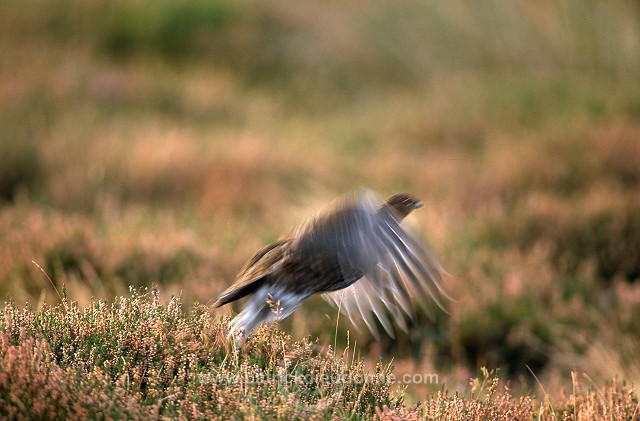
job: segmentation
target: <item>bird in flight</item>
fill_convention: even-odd
[[[442,286],[442,269],[434,256],[400,226],[400,222],[415,209],[422,207],[422,203],[407,193],[396,194],[382,202],[373,191],[362,189],[338,198],[305,222],[277,241],[259,250],[244,266],[237,275],[235,283],[212,300],[215,308],[253,294],[242,310],[231,322],[229,336],[247,336],[263,322],[269,323],[287,317],[307,298],[314,294],[319,293],[346,315],[357,328],[363,321],[374,337],[379,338],[375,315],[383,329],[392,337],[396,336],[389,315],[402,330],[407,331],[407,320],[416,318],[414,302],[432,317],[431,300],[444,310],[443,298],[449,298]]]

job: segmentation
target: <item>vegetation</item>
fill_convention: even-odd
[[[585,391],[574,376],[571,397],[564,391],[560,402],[540,402],[528,396],[514,399],[508,386],[501,383],[499,378],[483,368],[483,380],[473,378],[464,397],[442,390],[412,410],[402,404],[402,394],[393,390],[396,380],[391,367],[378,363],[373,370],[367,370],[362,360],[355,360],[355,349],[345,348],[341,355],[306,339],[295,342],[281,331],[262,328],[242,344],[227,340],[227,318],[218,321],[204,306],[196,305],[189,314],[184,314],[179,298],[174,297],[165,305],[161,305],[157,290],[142,294],[133,290],[130,298],[119,297],[110,305],[104,301],[94,301],[83,309],[63,297],[61,304],[35,311],[31,308],[20,309],[8,302],[3,310],[0,363],[0,411],[4,417],[14,419],[45,419],[53,417],[79,419],[155,419],[163,417],[200,419],[250,417],[269,419],[358,419],[376,417],[383,419],[411,418],[440,419],[531,419],[535,414],[541,419],[573,418],[580,419],[606,418],[634,419],[639,404],[633,390],[615,380],[600,390]]]
[[[571,0],[555,4],[516,2],[360,2],[156,1],[29,0],[0,2],[0,292],[6,302],[0,322],[0,413],[3,417],[92,418],[224,417],[381,418],[638,419],[640,300],[640,37],[640,9],[636,1]],[[228,285],[247,258],[336,195],[364,185],[387,195],[406,189],[427,203],[407,221],[408,228],[432,247],[450,273],[445,284],[456,300],[432,321],[422,314],[408,334],[374,343],[366,332],[357,332],[320,298],[309,300],[288,319],[239,345],[225,339],[230,308],[213,311],[203,304]],[[368,382],[286,382],[273,380],[276,373],[290,379],[306,374],[345,373]],[[247,372],[266,377],[270,382],[217,382]],[[437,374],[437,382],[401,381],[426,373]]]

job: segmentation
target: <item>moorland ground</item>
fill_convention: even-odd
[[[238,410],[259,416],[305,414],[361,417],[376,414],[376,405],[408,416],[418,401],[422,411],[480,405],[494,380],[480,369],[497,370],[501,411],[516,405],[521,414],[598,414],[619,404],[618,417],[637,417],[637,395],[626,386],[640,383],[640,194],[640,8],[634,1],[572,1],[544,4],[520,2],[365,2],[147,1],[27,0],[0,3],[0,291],[5,299],[0,377],[0,412],[24,414],[24,401],[68,394],[85,409],[99,401],[114,417],[130,414],[189,414],[224,412],[201,402],[225,395],[221,390],[195,393],[198,375],[225,370],[292,370],[288,356],[309,370],[389,370],[399,379],[405,374],[437,374],[439,382],[339,389],[343,400],[329,401],[338,384],[288,390],[278,401],[254,399]],[[320,298],[310,300],[274,330],[262,332],[245,353],[227,347],[219,323],[232,309],[211,312],[201,305],[227,286],[248,257],[338,194],[365,185],[385,195],[410,190],[427,205],[407,220],[408,229],[435,250],[449,274],[445,280],[456,301],[432,320],[423,315],[408,333],[376,342],[365,332],[359,333]],[[263,399],[283,387],[251,389]],[[463,403],[434,394],[459,391]],[[228,388],[228,397],[246,396],[246,389]],[[98,401],[75,399],[102,390]],[[77,411],[61,404],[41,411]],[[24,373],[30,386],[15,382],[16,373]],[[118,319],[119,312],[135,311],[128,322]],[[180,337],[178,326],[190,326],[189,337]],[[334,349],[347,360],[326,360]],[[396,400],[404,385],[404,404]]]

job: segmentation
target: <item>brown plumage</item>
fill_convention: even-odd
[[[308,297],[316,293],[323,293],[326,299],[338,306],[357,327],[361,319],[377,338],[378,334],[372,313],[376,315],[386,332],[394,337],[394,331],[387,314],[392,316],[400,328],[406,331],[406,319],[415,317],[414,300],[428,313],[432,314],[429,297],[443,309],[442,297],[447,297],[441,286],[441,268],[432,255],[398,224],[412,211],[423,204],[408,194],[397,194],[382,202],[371,190],[360,190],[339,198],[281,239],[261,249],[245,264],[236,277],[236,282],[213,300],[213,306],[218,307],[254,293],[243,309],[232,321],[230,335],[243,334],[248,335],[263,322],[271,322],[288,316]]]

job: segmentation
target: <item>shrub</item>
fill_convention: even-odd
[[[193,0],[177,2],[163,0],[161,1],[143,1],[131,2],[120,5],[112,12],[112,16],[107,22],[103,40],[106,50],[115,56],[124,56],[139,52],[150,52],[160,54],[170,61],[174,61],[190,55],[207,52],[207,45],[213,44],[216,33],[229,24],[233,16],[233,9],[230,3],[223,1],[213,1]]]
[[[0,135],[0,204],[4,201],[13,201],[16,195],[22,190],[32,190],[40,179],[41,173],[39,152],[37,147],[34,143],[24,140],[9,139],[4,136]]]
[[[396,408],[401,400],[391,394],[391,368],[379,365],[371,372],[361,362],[338,357],[330,350],[318,354],[313,351],[314,344],[306,340],[296,342],[280,331],[263,328],[240,346],[227,338],[227,319],[215,320],[208,310],[197,305],[189,314],[184,314],[178,297],[163,305],[156,290],[146,293],[132,292],[131,297],[119,297],[110,305],[103,301],[95,301],[81,310],[76,303],[67,301],[35,311],[28,307],[20,309],[10,303],[6,304],[0,319],[0,413],[3,417],[22,418],[30,417],[80,419],[105,415],[115,418],[201,417],[234,418],[240,414],[262,418],[320,417],[325,418],[353,418],[372,417],[376,407]]]
[[[584,201],[577,201],[572,204],[559,202],[554,199],[542,198],[540,203],[530,202],[528,211],[517,209],[506,219],[490,221],[487,235],[503,245],[513,241],[523,250],[530,250],[534,247],[542,245],[549,250],[550,258],[558,268],[566,273],[577,273],[589,265],[594,265],[597,275],[608,282],[617,276],[632,282],[640,278],[640,260],[636,258],[640,253],[640,204],[632,199],[612,202],[608,204],[597,198],[600,203],[590,205]]]

